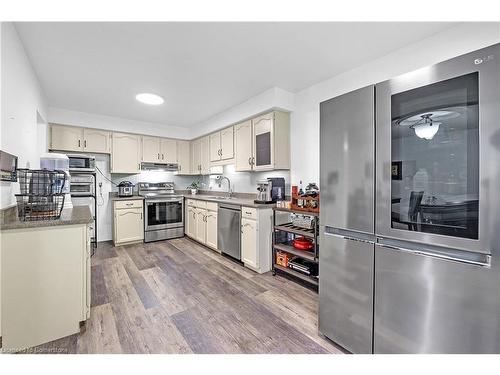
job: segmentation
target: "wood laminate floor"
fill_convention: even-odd
[[[32,352],[43,353],[341,353],[340,349],[317,333],[318,294],[281,276],[273,276],[269,273],[260,275],[186,238],[169,241],[114,247],[109,243],[100,243],[92,260],[92,293],[91,316],[83,333],[67,337],[35,348]]]

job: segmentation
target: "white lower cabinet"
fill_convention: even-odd
[[[211,210],[207,210],[206,217],[206,238],[205,245],[211,248],[217,249],[217,223],[218,215],[217,210],[213,211]]]
[[[90,230],[88,224],[76,224],[3,230],[0,237],[1,261],[0,270],[2,283],[1,287],[2,295],[2,349],[6,352],[15,351],[53,341],[80,332],[80,322],[87,320],[90,313]]]
[[[262,208],[258,209],[250,207],[242,207],[241,232],[241,247],[242,261],[245,266],[259,273],[264,273],[271,270],[271,262],[272,254],[271,250],[272,236],[272,209],[268,208]]]
[[[217,250],[217,216],[218,207],[217,203],[190,199],[187,199],[185,213],[186,221],[185,234],[189,237],[210,248]]]
[[[258,268],[258,258],[257,253],[258,247],[257,243],[258,233],[257,223],[256,220],[242,218],[241,225],[241,248],[242,260],[244,264],[253,268]]]
[[[113,217],[114,221],[113,240],[115,245],[127,243],[140,242],[144,240],[144,229],[143,206],[142,200],[119,200],[114,202],[114,213]]]
[[[199,242],[203,244],[205,244],[206,240],[206,211],[207,210],[198,208],[196,211],[196,226],[195,239]]]
[[[186,209],[185,216],[186,220],[185,229],[185,234],[189,237],[194,238],[195,236],[196,224],[196,208],[192,205],[194,201],[187,200],[186,203]]]

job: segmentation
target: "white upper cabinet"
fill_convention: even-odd
[[[83,128],[51,124],[50,129],[50,144],[49,148],[52,150],[69,151],[83,151],[84,138],[83,133]]]
[[[169,163],[173,164],[177,163],[177,141],[172,139],[161,138],[160,140],[161,148],[161,162],[164,163]]]
[[[160,162],[161,158],[160,139],[156,137],[142,136],[142,161],[147,162]]]
[[[141,152],[141,137],[137,135],[125,133],[120,133],[114,132],[112,135],[112,143],[111,166],[111,173],[123,173],[132,174],[140,172]]]
[[[221,160],[233,159],[234,155],[234,134],[233,125],[227,128],[220,131],[220,140],[221,156]]]
[[[105,130],[59,125],[51,124],[50,129],[50,140],[49,149],[53,150],[96,153],[110,153],[111,146],[110,137],[110,132]]]
[[[219,161],[220,159],[220,134],[221,133],[217,132],[210,135],[209,134],[210,161],[212,162]]]
[[[203,175],[208,175],[210,172],[210,165],[209,160],[210,156],[209,137],[210,136],[206,136],[200,139],[200,173]]]
[[[191,174],[191,149],[189,141],[177,141],[177,158],[178,170],[178,174]]]
[[[83,133],[83,139],[84,137],[83,146],[84,151],[92,153],[110,153],[111,147],[110,133],[111,132],[97,129],[84,128]]]
[[[289,113],[275,111],[252,119],[253,136],[252,141],[253,157],[252,161],[254,170],[290,169],[290,136]]]
[[[177,140],[156,137],[146,136],[142,136],[142,161],[146,162],[161,163],[168,163],[173,164],[177,163]]]
[[[198,139],[191,142],[191,173],[194,174],[200,174],[201,172],[201,139]]]
[[[140,173],[140,162],[178,164],[179,174],[186,175],[193,174],[210,175],[210,166],[219,166],[235,162],[235,171],[290,169],[290,122],[289,113],[273,111],[192,141],[181,141],[165,138],[107,131],[100,129],[85,128],[55,124],[50,124],[49,143],[49,150],[76,152],[101,153],[111,153],[111,173]]]
[[[222,160],[226,160],[234,158],[234,138],[233,127],[231,126],[218,132],[209,135],[210,151],[210,162],[218,162]]]
[[[267,169],[272,169],[274,164],[273,144],[274,138],[274,128],[273,124],[274,118],[274,113],[270,113],[256,118],[252,120],[253,126],[253,144],[254,164],[253,168],[256,170]]]
[[[251,119],[247,121],[234,126],[234,135],[235,161],[235,171],[252,171],[252,159],[253,155],[252,150],[252,124]]]

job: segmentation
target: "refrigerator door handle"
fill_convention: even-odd
[[[490,268],[491,266],[491,255],[455,249],[444,248],[440,248],[436,246],[430,245],[413,243],[406,241],[385,238],[377,237],[376,246],[397,251],[418,255],[436,258],[443,260],[456,262],[483,267]]]
[[[376,242],[376,236],[372,234],[357,231],[349,230],[327,226],[325,226],[324,230],[324,234],[329,236],[333,236],[343,238],[349,240],[358,241],[373,244]]]

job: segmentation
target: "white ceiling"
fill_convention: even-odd
[[[450,27],[453,23],[34,23],[16,23],[16,27],[45,92],[50,106],[67,109],[177,126],[190,126],[204,120],[272,87],[278,87],[295,92]],[[165,103],[160,106],[148,106],[137,102],[134,97],[139,92],[154,92],[164,97]]]

